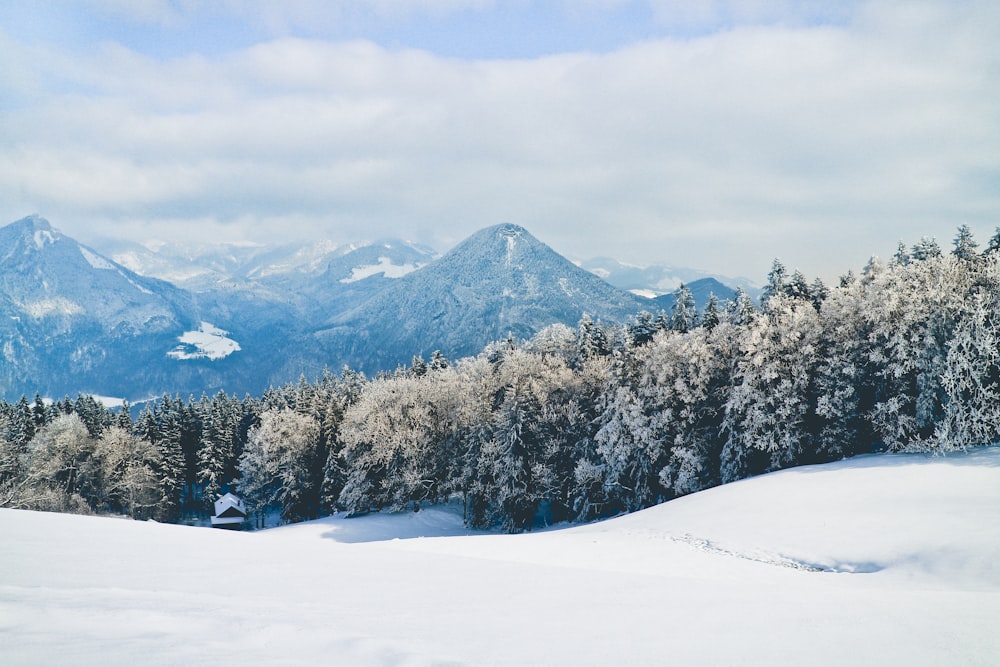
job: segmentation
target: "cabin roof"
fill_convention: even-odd
[[[247,512],[244,501],[232,493],[226,493],[214,502],[215,516],[220,517],[234,517],[238,516],[247,517]]]

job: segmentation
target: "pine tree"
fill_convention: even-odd
[[[711,331],[721,322],[721,314],[719,300],[714,293],[710,293],[702,318],[702,325],[706,330]]]
[[[671,310],[669,325],[670,330],[685,334],[696,326],[698,318],[698,312],[694,297],[689,288],[682,284],[676,292],[676,299]]]
[[[954,247],[952,254],[960,260],[970,262],[978,257],[977,245],[974,240],[972,232],[968,225],[964,224],[959,227],[957,235],[954,241]]]
[[[40,394],[36,393],[32,409],[33,422],[36,429],[43,427],[50,421],[48,408],[45,404]]]
[[[773,297],[777,295],[786,293],[786,276],[787,272],[783,263],[777,257],[772,262],[772,267],[767,277],[767,283],[763,289],[761,295],[761,303],[766,307],[767,302]]]
[[[916,261],[924,261],[929,259],[941,257],[942,252],[936,241],[933,237],[928,237],[924,236],[918,243],[913,246],[911,254],[912,259]]]
[[[1000,227],[997,227],[993,235],[990,239],[984,251],[984,255],[993,255],[1000,252]]]

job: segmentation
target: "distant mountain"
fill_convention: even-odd
[[[521,340],[554,323],[576,326],[584,314],[607,323],[622,323],[640,310],[670,309],[664,296],[658,303],[617,287],[573,264],[517,225],[499,225],[479,231],[440,258],[429,248],[394,239],[341,247],[328,243],[270,248],[252,244],[185,245],[108,243],[105,254],[65,236],[40,217],[32,216],[0,228],[0,395],[11,397],[38,392],[53,398],[82,391],[134,401],[166,393],[261,392],[270,386],[317,375],[325,366],[338,371],[345,364],[367,372],[388,370],[439,350],[451,359],[479,353],[487,344],[511,336]],[[711,278],[690,282],[700,306],[710,290],[725,299],[732,291]]]
[[[611,286],[593,274],[574,265],[519,226],[507,224],[486,228],[471,236],[436,262],[402,277],[350,312],[332,318],[316,336],[324,349],[341,352],[351,364],[365,369],[384,368],[408,362],[415,353],[427,356],[437,349],[452,358],[479,353],[487,343],[508,337],[526,338],[553,322],[575,326],[584,314],[608,322],[621,322],[649,305],[647,300]]]
[[[671,293],[684,284],[690,285],[703,279],[710,278],[732,289],[743,287],[751,296],[758,297],[760,288],[754,282],[744,278],[733,278],[688,268],[659,265],[641,266],[627,264],[611,258],[599,257],[580,262],[580,267],[592,272],[616,287],[651,298]]]
[[[735,297],[737,291],[713,278],[704,278],[684,285],[691,291],[699,311],[703,311],[712,293],[717,297],[720,303],[731,300]],[[676,302],[678,292],[674,292],[662,295],[653,299],[656,305],[656,310],[670,311]]]
[[[0,229],[0,348],[3,352],[0,389],[4,393],[14,389],[40,390],[54,396],[67,391],[102,391],[108,378],[139,393],[147,386],[144,367],[153,359],[165,358],[168,351],[181,343],[179,338],[185,331],[197,329],[199,320],[190,294],[160,280],[140,276],[91,249],[63,235],[42,218],[32,215]]]

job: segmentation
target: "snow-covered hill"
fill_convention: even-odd
[[[328,519],[254,533],[237,533],[123,520],[0,510],[0,663],[100,665],[240,664],[245,665],[997,665],[1000,654],[1000,562],[1000,447],[951,456],[883,455],[789,470],[713,489],[624,517],[584,526],[520,535],[466,535],[457,508],[435,508],[410,514]]]
[[[577,267],[518,225],[502,224],[480,230],[433,263],[394,281],[355,309],[330,318],[327,326],[318,336],[325,349],[346,350],[348,362],[367,371],[408,363],[415,353],[427,357],[438,349],[450,358],[476,354],[488,344],[508,337],[527,338],[555,322],[575,327],[584,314],[609,323],[620,323],[649,305],[649,301],[612,286],[596,276]]]

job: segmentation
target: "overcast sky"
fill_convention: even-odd
[[[428,243],[442,252],[481,227],[504,222],[521,224],[562,254],[578,259],[607,255],[638,264],[661,263],[762,280],[774,258],[827,280],[929,234],[949,248],[957,226],[968,223],[983,244],[1000,224],[1000,4],[994,0],[922,2],[659,0],[231,0],[0,0],[0,211],[3,223],[37,212],[66,233],[88,242],[100,237],[277,241],[324,238],[346,243],[392,235]]]

